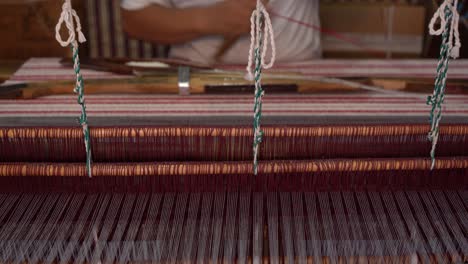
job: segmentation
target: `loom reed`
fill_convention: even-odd
[[[455,124],[441,126],[437,161],[434,170],[430,171],[431,161],[426,154],[431,145],[426,139],[428,125],[405,125],[311,126],[264,126],[265,135],[261,148],[258,175],[254,176],[251,170],[251,143],[252,131],[250,127],[94,127],[90,129],[94,159],[92,180],[86,177],[81,129],[65,127],[34,128],[26,127],[0,128],[0,249],[0,263],[220,263],[454,263],[468,261],[468,171],[467,138],[468,126]]]
[[[90,130],[94,161],[99,162],[207,161],[243,161],[252,159],[251,144],[253,133],[249,127],[104,127],[93,126]],[[427,133],[428,125],[363,125],[358,126],[289,126],[279,127],[267,126],[263,127],[265,135],[259,154],[262,160],[268,160],[348,158],[422,157],[431,149],[427,141]],[[0,128],[0,162],[80,162],[86,157],[83,148],[82,132],[77,128],[61,127],[51,128]],[[439,156],[468,156],[468,125],[443,125],[441,129],[438,148]]]

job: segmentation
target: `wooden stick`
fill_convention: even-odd
[[[155,77],[132,78],[128,79],[96,80],[87,80],[85,83],[85,95],[94,94],[179,94],[178,80],[176,74],[167,74]],[[16,89],[0,90],[0,98],[32,99],[44,96],[73,94],[74,81],[55,81],[53,82],[30,83]],[[207,92],[206,87],[212,87],[211,92],[217,88],[230,87],[251,87],[252,83],[246,80],[241,76],[232,76],[221,74],[213,74],[193,73],[190,82],[190,93],[195,94],[202,94]],[[359,91],[359,89],[341,84],[332,83],[328,83],[312,80],[298,80],[270,78],[266,77],[264,80],[264,86],[286,86],[297,85],[296,89],[289,92],[309,93],[320,92],[353,91]]]

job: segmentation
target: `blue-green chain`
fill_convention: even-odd
[[[83,127],[83,131],[84,141],[86,153],[86,170],[89,177],[92,177],[92,155],[91,148],[90,135],[86,111],[86,106],[84,98],[84,85],[83,78],[80,71],[79,51],[78,46],[76,42],[72,43],[72,48],[74,68],[75,73],[77,77],[76,85],[75,86],[74,91],[78,96],[77,101],[81,108],[81,114],[78,120],[79,124]]]
[[[449,35],[451,20],[453,16],[452,9],[447,5],[444,10],[444,15],[447,22],[445,26],[444,30],[442,34],[442,41],[437,69],[437,75],[435,81],[434,91],[433,95],[427,97],[427,104],[431,106],[430,115],[431,130],[428,135],[429,140],[432,142],[432,146],[430,154],[432,164],[431,169],[435,167],[435,154],[436,146],[439,134],[439,124],[441,119],[442,109],[442,105],[444,101],[446,84],[448,67],[450,54]]]
[[[262,99],[264,95],[264,91],[261,85],[262,63],[261,53],[261,49],[263,42],[261,29],[258,36],[259,44],[255,51],[255,68],[254,72],[255,90],[254,113],[253,130],[254,134],[253,149],[254,160],[253,165],[253,172],[255,176],[258,171],[258,149],[261,142],[262,142],[263,132],[260,128],[260,122],[262,114]],[[262,17],[260,17],[260,30],[262,27]]]

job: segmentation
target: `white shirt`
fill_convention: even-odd
[[[276,60],[281,62],[310,60],[321,56],[320,33],[316,30],[299,24],[277,16],[271,15],[277,54]],[[269,7],[273,12],[292,19],[316,26],[320,26],[319,15],[319,0],[269,0]],[[224,39],[220,36],[206,36],[183,44],[171,46],[170,57],[175,57],[204,63],[209,62],[222,44]],[[220,0],[122,0],[122,7],[129,10],[138,10],[152,4],[159,4],[167,7],[184,8],[204,6],[210,5],[222,1]],[[226,63],[234,63],[245,64],[247,60],[250,43],[250,36],[247,35],[242,37],[227,51],[222,59]]]

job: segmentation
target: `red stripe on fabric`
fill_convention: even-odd
[[[130,103],[134,102],[138,104],[143,102],[148,103],[170,103],[174,104],[183,103],[189,103],[200,104],[204,103],[215,104],[233,104],[241,102],[250,103],[254,104],[252,98],[199,98],[195,99],[185,98],[133,98],[130,99],[126,98],[95,98],[89,96],[85,99],[89,102],[104,103],[108,102],[113,103]],[[282,103],[349,103],[380,103],[397,104],[395,103],[408,104],[414,103],[418,104],[426,101],[423,99],[401,99],[403,100],[395,99],[375,99],[371,98],[367,99],[324,99],[316,98],[318,99],[309,98],[265,98],[263,102]],[[54,103],[75,101],[75,98],[69,97],[71,98],[39,98],[35,100],[26,100],[25,103]],[[468,102],[467,97],[462,99],[447,99],[451,102],[458,101],[462,103]],[[22,102],[20,101],[10,101],[13,102]]]
[[[253,113],[249,110],[238,110],[234,111],[230,110],[162,110],[142,110],[126,111],[122,110],[110,111],[98,111],[88,110],[87,113],[92,114],[164,114],[182,114],[186,115],[201,114],[214,114],[218,113],[227,114],[238,114]],[[422,110],[400,109],[398,110],[263,110],[263,113],[267,113],[271,114],[275,113],[280,114],[288,113],[301,114],[299,113],[308,114],[325,114],[329,113],[346,114],[358,113],[381,114],[395,114],[402,113],[425,114],[429,111]],[[17,111],[5,112],[0,115],[11,114],[68,114],[79,113],[79,111],[72,111],[68,110],[62,111],[39,111],[26,110],[22,111]],[[468,110],[447,110],[443,113],[450,114],[468,114]]]
[[[343,101],[316,102],[314,101],[305,101],[299,102],[291,100],[291,101],[274,102],[266,100],[265,103],[285,104],[289,105],[294,102],[294,103],[309,104],[332,104],[349,105],[356,104],[354,105],[365,104],[394,105],[414,105],[421,104],[424,102],[392,102],[388,103],[383,101],[373,102],[353,102],[352,104],[346,103]],[[224,105],[245,104],[247,105],[254,104],[249,101],[222,101],[218,102],[206,101],[189,102],[167,101],[168,102],[153,101],[145,102],[145,104],[170,105],[178,105],[182,104],[191,105],[205,105],[203,104],[218,105],[222,104]],[[12,105],[17,104],[21,105],[24,104],[30,105],[53,104],[71,104],[77,101],[75,100],[71,100],[66,101],[52,101],[30,102],[6,102],[0,101],[3,104],[7,104]],[[116,102],[111,100],[107,101],[86,100],[86,102],[95,104],[104,105],[137,105],[142,102],[136,101],[118,101]]]
[[[71,74],[73,75],[64,75],[42,76],[36,76],[38,75],[30,76],[14,76],[9,80],[16,81],[37,81],[58,80],[73,80],[74,77],[75,79],[75,75]],[[97,74],[89,73],[91,74],[84,73],[82,74],[85,79],[88,78],[95,78],[116,79],[122,79],[129,78],[129,76],[118,75],[106,74]]]
[[[379,97],[373,98],[372,97],[366,98],[352,98],[340,97],[332,98],[334,97],[314,98],[292,97],[270,97],[265,97],[264,101],[271,102],[318,102],[316,103],[335,101],[339,103],[348,102],[359,103],[364,102],[403,103],[418,103],[425,102],[425,98],[406,98],[402,97],[400,98],[396,97],[392,98]],[[177,98],[176,96],[172,97],[162,97],[154,98],[134,97],[128,96],[131,98],[125,97],[100,97],[97,95],[88,95],[86,98],[87,101],[91,101],[98,102],[102,101],[125,102],[129,101],[130,102],[135,101],[139,103],[143,101],[148,102],[173,101],[177,103],[182,102],[201,102],[205,101],[211,103],[214,101],[226,101],[230,103],[238,101],[254,102],[251,97],[214,97],[210,98],[202,97],[197,97],[189,98],[185,97]],[[38,98],[34,100],[25,100],[28,102],[58,102],[62,101],[67,102],[73,100],[77,100],[71,95],[65,97],[47,98],[49,97]],[[460,102],[468,102],[468,97],[449,97],[444,100],[451,102],[457,101]]]
[[[165,105],[169,104],[173,105],[182,104],[192,104],[196,105],[205,104],[210,104],[217,105],[222,104],[226,105],[243,104],[253,104],[252,100],[248,99],[238,100],[239,99],[227,100],[208,100],[204,101],[178,100],[138,100],[139,99],[131,100],[116,100],[110,99],[106,100],[92,99],[87,98],[85,102],[96,104],[112,105],[133,104],[142,104],[142,101],[146,104],[152,104]],[[396,104],[413,105],[425,103],[423,100],[417,101],[398,101],[388,102],[384,100],[363,101],[355,100],[349,101],[351,100],[322,100],[324,101],[316,100],[272,100],[266,99],[268,100],[262,100],[266,103],[285,104],[289,105],[292,103],[299,104],[344,104],[348,105],[357,104],[368,104],[391,105]],[[58,101],[54,100],[10,101],[0,101],[3,104],[28,104],[32,105],[43,104],[66,104],[75,102],[77,99],[70,99]],[[466,101],[462,101],[463,104]]]
[[[114,96],[102,95],[104,96],[96,95],[88,95],[87,99],[98,100],[104,99],[107,100],[125,100],[128,98],[138,100],[163,100],[167,99],[169,100],[173,99],[182,100],[218,100],[248,99],[253,102],[253,96],[247,95],[220,96],[202,95],[179,96],[175,95],[171,96],[163,95],[152,95],[122,95]],[[328,95],[321,95],[317,96],[309,95],[298,95],[294,96],[288,95],[283,96],[275,95],[270,95],[262,100],[300,100],[304,99],[331,100],[396,100],[400,101],[405,100],[420,100],[425,101],[425,95],[421,94],[422,98],[411,97],[411,95],[403,96],[355,96],[351,95],[347,96],[340,95],[336,96]],[[66,98],[74,99],[74,95],[69,95],[67,96],[60,96],[49,98],[39,98],[35,100],[62,100]],[[459,97],[447,95],[444,100],[468,100],[468,96],[461,96]]]

